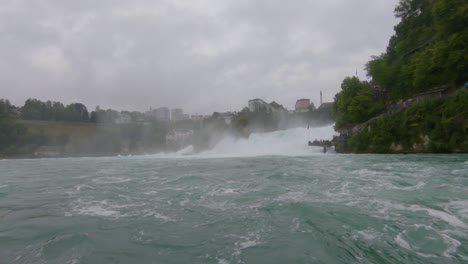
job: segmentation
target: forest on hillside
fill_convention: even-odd
[[[448,87],[454,89],[461,87],[468,81],[468,2],[464,0],[401,0],[394,10],[395,15],[401,21],[394,27],[395,33],[390,39],[386,51],[380,55],[372,57],[366,65],[367,74],[371,81],[362,81],[355,77],[348,77],[343,80],[340,91],[335,97],[336,129],[348,128],[368,120],[386,111],[390,105],[399,100],[407,100],[419,93],[430,91],[442,87]]]
[[[375,85],[379,85],[387,91],[391,99],[400,99],[447,84],[454,85],[461,85],[468,80],[468,2],[464,0],[402,0],[395,9],[395,16],[402,20],[394,27],[395,33],[390,39],[386,52],[378,56],[374,56],[367,64],[366,68]]]
[[[386,51],[378,56],[373,56],[365,66],[371,81],[362,81],[355,77],[348,77],[343,80],[340,91],[335,97],[336,129],[342,132],[336,150],[343,152],[376,152],[380,153],[397,152],[468,152],[468,112],[467,108],[468,102],[468,46],[468,2],[464,0],[401,0],[394,10],[395,16],[401,20],[395,27],[395,33],[390,39]]]

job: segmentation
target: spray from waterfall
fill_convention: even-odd
[[[236,139],[228,136],[223,139],[219,142],[212,149],[200,153],[194,154],[192,145],[176,153],[177,156],[198,157],[241,157],[264,156],[274,155],[295,156],[301,156],[319,154],[323,154],[323,148],[319,147],[309,146],[307,144],[309,139],[316,140],[331,140],[335,134],[333,125],[322,127],[298,128],[265,133],[257,133],[251,134],[249,138]]]

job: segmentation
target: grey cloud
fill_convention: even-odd
[[[392,11],[398,0],[359,0],[353,1],[337,0],[327,1],[297,0],[293,1],[201,0],[197,1],[169,0],[100,1],[88,0],[73,1],[56,0],[29,1],[25,0],[5,0],[0,3],[0,57],[0,97],[5,97],[20,105],[29,97],[66,101],[81,101],[91,108],[95,106],[141,110],[159,106],[182,107],[192,113],[208,113],[212,111],[238,110],[245,105],[248,99],[255,97],[278,101],[291,108],[298,97],[308,97],[317,103],[320,89],[324,94],[325,100],[331,101],[343,78],[359,69],[361,78],[364,64],[372,54],[379,54],[384,50],[396,22]]]

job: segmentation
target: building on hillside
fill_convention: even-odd
[[[248,107],[250,112],[254,112],[263,110],[267,112],[271,111],[270,110],[270,105],[263,100],[258,98],[247,101],[249,102],[248,103]]]
[[[274,101],[270,103],[270,106],[271,112],[276,113],[281,112],[285,112],[285,113],[289,111],[281,105]]]
[[[313,102],[310,102],[309,110],[314,111],[312,110],[316,110],[316,108]]]
[[[159,107],[161,108],[154,109],[150,108],[150,110],[145,112],[145,118],[153,121],[166,122],[170,121],[170,112],[169,108],[165,107]]]
[[[296,101],[295,108],[296,112],[309,112],[311,104],[310,103],[310,99],[304,99],[304,98]]]
[[[117,117],[114,120],[115,123],[118,124],[128,124],[132,122],[132,118],[130,114],[128,113],[119,113]]]
[[[184,114],[183,109],[180,108],[176,108],[171,110],[171,120],[175,122],[180,121],[186,120],[190,119],[190,116],[188,114]]]
[[[331,102],[324,102],[326,103],[322,103],[318,109],[318,110],[331,109],[333,108],[333,104],[335,103]]]
[[[144,114],[145,119],[149,120],[148,119],[154,120],[155,118],[156,120],[156,114],[154,109],[150,108],[150,110],[146,111]]]
[[[157,121],[165,122],[169,122],[170,120],[170,112],[169,108],[165,107],[161,107],[154,110],[154,115]]]

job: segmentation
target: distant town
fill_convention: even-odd
[[[275,101],[268,103],[259,98],[248,100],[247,106],[239,111],[227,112],[215,112],[210,115],[189,115],[181,108],[172,109],[165,107],[151,108],[146,112],[130,111],[103,110],[98,106],[91,112],[83,103],[74,103],[67,105],[57,102],[27,99],[22,107],[12,105],[7,99],[0,99],[0,127],[6,135],[0,145],[0,157],[51,157],[95,155],[96,156],[138,154],[176,151],[191,145],[195,151],[202,151],[211,148],[224,137],[244,138],[253,133],[276,131],[302,126],[316,126],[334,123],[333,103],[323,102],[317,107],[307,98],[298,99],[293,110],[289,110]]]
[[[182,108],[177,108],[171,109],[167,107],[161,107],[153,109],[152,108],[144,113],[144,118],[133,120],[131,113],[124,111],[119,113],[116,117],[114,121],[117,124],[121,124],[130,123],[136,121],[144,122],[144,121],[171,122],[175,122],[187,120],[200,121],[207,118],[210,118],[214,115],[194,115],[186,114]],[[314,111],[318,109],[330,109],[334,106],[332,102],[327,102],[323,103],[322,99],[318,108],[316,108],[314,104],[310,99],[302,98],[297,100],[295,106],[294,110],[289,110],[282,105],[274,101],[270,103],[265,102],[263,99],[256,98],[248,101],[247,107],[244,111],[247,109],[251,112],[265,112],[268,114],[282,114],[286,113],[292,115],[299,113],[306,113]],[[231,112],[215,112],[212,113],[224,119],[229,124],[237,113],[237,111]]]

